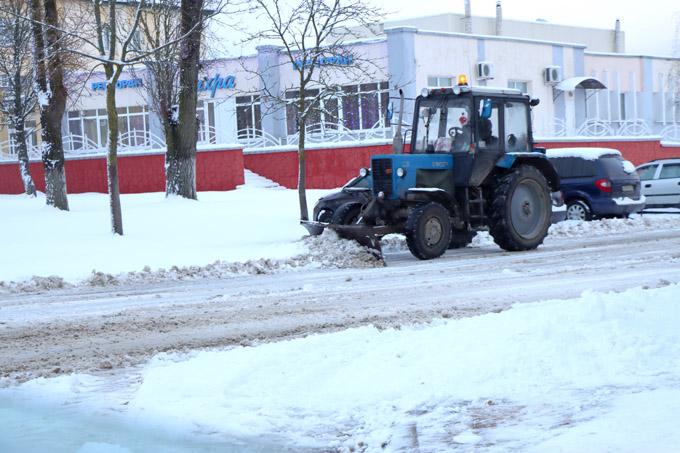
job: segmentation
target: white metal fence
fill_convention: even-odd
[[[119,135],[118,144],[118,152],[122,154],[144,151],[156,151],[164,149],[166,145],[164,138],[150,132],[141,130],[131,130]],[[90,155],[105,154],[107,150],[107,145],[102,146],[85,135],[69,134],[62,137],[65,155]],[[0,161],[17,161],[17,146],[13,138],[0,143]],[[198,131],[199,139],[197,144],[216,144],[216,132],[214,127],[202,127]],[[29,145],[29,159],[37,159],[41,157],[40,145]]]
[[[535,133],[542,138],[549,137],[634,137],[657,135],[664,141],[680,143],[680,123],[672,123],[656,129],[657,133],[643,120],[639,119],[620,122],[592,119],[586,121],[577,128],[573,134],[569,134],[567,125],[563,119],[554,118],[549,130]],[[306,126],[306,142],[311,145],[323,143],[358,143],[383,139],[391,141],[396,130],[396,126],[388,126],[378,123],[371,129],[350,130],[339,124],[319,123]],[[118,152],[122,154],[144,151],[162,150],[166,147],[164,138],[147,131],[133,130],[120,135]],[[246,148],[252,149],[290,145],[298,145],[299,133],[289,135],[284,138],[276,137],[260,129],[248,128],[237,131],[237,141]],[[106,153],[106,146],[101,146],[90,138],[82,135],[69,134],[63,137],[65,155],[89,155]],[[11,139],[0,143],[0,161],[17,161],[17,146]],[[215,128],[202,126],[199,130],[198,144],[217,144],[217,132]],[[29,145],[29,159],[40,159],[40,146]],[[402,132],[407,143],[410,138],[410,125],[403,125]]]

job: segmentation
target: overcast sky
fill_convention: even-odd
[[[680,42],[674,50],[674,42],[680,40],[676,31],[677,25],[680,20],[680,0],[569,0],[565,1],[545,0],[502,0],[503,18],[534,21],[539,18],[549,22],[570,25],[612,29],[618,17],[621,21],[623,30],[626,34],[626,52],[668,56],[673,55],[680,56]],[[464,0],[366,0],[384,9],[387,13],[386,19],[416,17],[448,12],[464,13]],[[217,53],[235,56],[254,52],[251,44],[244,47],[234,44],[235,36],[233,29],[217,26],[217,34],[223,46]],[[471,0],[472,14],[478,16],[495,16],[495,8],[496,0]],[[254,15],[237,17],[238,23],[254,30],[259,26]],[[578,42],[578,37],[574,37],[574,42]]]

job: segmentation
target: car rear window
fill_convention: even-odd
[[[623,176],[627,175],[624,169],[624,159],[619,156],[604,156],[599,159],[604,170],[606,175],[610,177],[617,176]]]
[[[561,178],[592,177],[596,175],[597,170],[595,161],[574,157],[564,157],[562,158],[554,158],[550,159],[554,166],[558,174]]]

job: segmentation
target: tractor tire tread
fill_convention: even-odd
[[[489,231],[495,243],[503,249],[507,251],[522,251],[534,249],[543,243],[546,235],[540,238],[539,241],[530,245],[524,244],[517,240],[513,235],[511,221],[508,214],[508,197],[511,187],[515,180],[523,176],[522,173],[529,172],[547,188],[547,181],[541,172],[533,166],[521,165],[511,172],[498,178],[492,192],[492,199],[489,210]],[[548,225],[549,226],[550,215],[548,215]]]

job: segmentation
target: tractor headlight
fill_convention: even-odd
[[[362,167],[359,171],[359,176],[362,177],[362,178],[367,176],[369,172],[370,171],[366,168],[364,168]]]
[[[400,167],[396,171],[397,176],[401,178],[403,178],[404,177],[406,173],[405,169]]]

